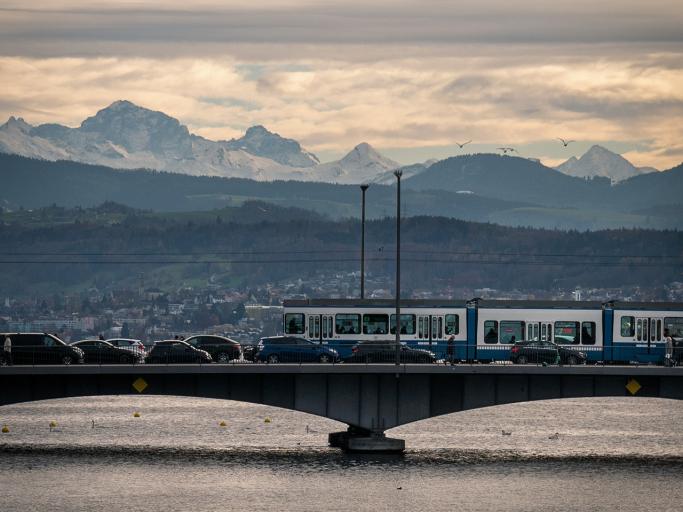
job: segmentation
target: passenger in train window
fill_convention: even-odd
[[[484,337],[485,343],[498,343],[498,321],[488,321],[488,320],[484,322],[485,339]]]

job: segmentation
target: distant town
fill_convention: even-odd
[[[231,289],[209,283],[202,287],[182,287],[173,291],[164,291],[155,287],[144,287],[144,275],[137,289],[92,288],[73,294],[56,293],[27,297],[3,297],[0,303],[0,332],[49,332],[57,334],[67,342],[101,336],[107,338],[120,337],[140,339],[147,343],[197,333],[208,333],[224,335],[246,344],[255,344],[261,337],[282,333],[282,300],[287,299],[360,297],[359,272],[338,273],[320,273],[319,279],[306,281],[291,279],[243,289]],[[404,297],[418,299],[446,298],[535,299],[578,300],[683,301],[683,282],[674,282],[667,286],[652,287],[575,289],[550,291],[544,290],[503,290],[488,288],[462,288],[446,283],[440,288],[403,290]],[[393,283],[388,277],[366,275],[366,298],[393,298]]]

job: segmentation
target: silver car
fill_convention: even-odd
[[[144,357],[146,354],[145,345],[139,340],[134,339],[118,338],[104,340],[113,345],[122,349],[128,350],[135,353],[136,355]]]

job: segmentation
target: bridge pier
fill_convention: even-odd
[[[405,450],[405,441],[402,439],[387,437],[384,432],[368,430],[353,426],[349,426],[347,431],[335,432],[329,434],[328,439],[329,446],[342,449],[345,453],[371,453],[392,454],[403,453]]]

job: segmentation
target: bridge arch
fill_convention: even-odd
[[[3,368],[0,372],[0,405],[52,398],[105,395],[168,395],[225,399],[279,407],[321,416],[348,424],[352,435],[382,435],[386,430],[420,420],[455,412],[510,403],[552,399],[600,396],[642,396],[683,399],[683,373],[680,368],[584,367],[465,366],[457,367],[422,365],[396,367],[392,365],[276,365],[146,366],[77,367],[23,367]]]

